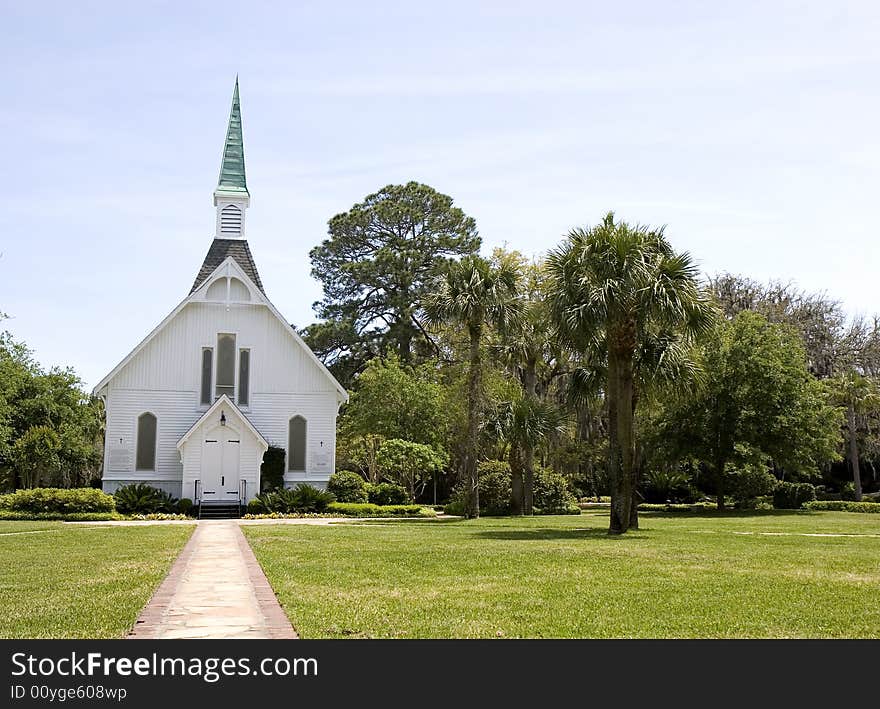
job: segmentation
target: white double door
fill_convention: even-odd
[[[241,438],[238,432],[228,427],[220,426],[204,435],[201,468],[201,494],[204,501],[228,502],[238,500],[240,492],[240,456]]]

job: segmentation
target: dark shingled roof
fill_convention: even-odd
[[[245,273],[257,286],[265,296],[265,292],[253,258],[246,240],[240,239],[214,239],[211,245],[193,285],[190,293],[194,292],[207,278],[227,257],[232,256]]]

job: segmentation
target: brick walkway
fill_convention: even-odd
[[[183,638],[296,638],[297,634],[286,617],[236,521],[201,521],[167,576],[142,612],[128,637],[158,639]]]

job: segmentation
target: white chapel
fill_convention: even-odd
[[[143,482],[206,506],[244,504],[260,492],[262,458],[270,445],[285,449],[284,480],[286,488],[302,482],[324,488],[335,467],[336,414],[348,395],[267,297],[245,234],[250,195],[246,179],[238,82],[236,78],[218,185],[213,195],[216,214],[214,237],[188,294],[93,390],[105,402],[106,418],[103,487],[107,493],[132,482]]]

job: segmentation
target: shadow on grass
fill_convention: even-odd
[[[526,541],[559,540],[612,539],[619,539],[638,536],[638,531],[634,530],[626,535],[609,535],[606,529],[594,528],[575,529],[553,528],[496,528],[476,532],[474,536],[486,539],[503,540],[522,540]]]
[[[758,518],[812,514],[812,510],[724,510],[710,509],[708,510],[666,510],[662,511],[648,510],[639,510],[639,517],[664,518]]]

